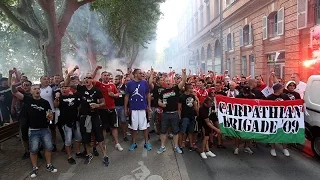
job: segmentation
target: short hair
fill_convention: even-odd
[[[101,71],[101,75],[103,75],[105,73],[109,74],[108,73],[107,71],[103,71],[102,73]]]
[[[199,82],[202,82],[204,84],[205,83],[204,79],[200,79]]]
[[[138,71],[141,71],[141,69],[134,69],[132,73],[134,75],[138,73]]]
[[[57,76],[61,76],[58,74],[54,75],[53,77]]]
[[[46,77],[49,78],[48,75],[44,75],[40,77],[40,80]]]
[[[23,84],[26,83],[30,83],[32,86],[32,82],[29,80],[27,80],[23,82]]]
[[[117,75],[114,77],[121,79],[123,79],[123,76],[121,75]]]
[[[193,85],[189,83],[186,83],[185,86],[185,90],[187,90],[191,89],[191,88]]]
[[[215,84],[215,85],[218,84],[222,85],[222,81],[217,81]]]
[[[244,76],[240,77],[246,79],[246,77]]]

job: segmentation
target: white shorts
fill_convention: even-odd
[[[150,128],[150,125],[147,120],[146,110],[132,110],[131,115],[131,124],[129,124],[129,128],[133,130],[146,130],[149,126]]]

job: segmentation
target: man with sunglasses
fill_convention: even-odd
[[[100,90],[93,85],[93,76],[91,73],[87,73],[85,77],[82,85],[77,85],[77,92],[80,97],[80,108],[79,112],[80,116],[80,130],[82,138],[82,143],[85,144],[86,152],[87,153],[84,164],[89,164],[93,158],[93,156],[90,152],[91,133],[93,133],[98,144],[100,148],[104,155],[103,160],[104,165],[107,166],[109,165],[109,159],[107,155],[106,150],[103,144],[104,139],[103,134],[103,130],[101,121],[99,117],[99,113],[98,109],[105,105],[105,101]],[[74,72],[80,67],[75,66],[73,70],[68,73],[66,80],[66,85],[69,85],[70,81],[70,76],[74,74]]]
[[[101,73],[101,78],[102,82],[97,81],[93,81],[93,83],[96,87],[100,89],[105,100],[105,106],[99,108],[99,114],[102,121],[104,139],[106,139],[107,134],[106,130],[110,128],[112,133],[113,138],[115,142],[115,148],[120,151],[123,151],[123,149],[119,143],[118,136],[118,130],[119,124],[117,116],[115,102],[115,98],[119,98],[119,94],[117,89],[116,87],[111,80],[111,74],[105,71]],[[102,69],[102,66],[97,66],[93,74],[93,77],[95,77],[97,72],[101,69]]]

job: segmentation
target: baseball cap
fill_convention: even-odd
[[[275,92],[278,91],[284,87],[282,84],[278,83],[277,83],[273,85],[273,89]]]

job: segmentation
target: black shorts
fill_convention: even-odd
[[[204,132],[205,136],[209,136],[212,131],[212,129],[207,125],[203,125],[202,128],[204,129],[202,129]]]
[[[114,109],[103,109],[99,110],[99,112],[100,118],[102,122],[102,125],[103,129],[116,128],[120,127],[119,126],[119,122],[117,117],[116,110]]]
[[[92,125],[92,129],[90,133],[87,132],[85,127],[86,115],[84,115],[80,117],[80,130],[82,137],[82,143],[85,144],[89,144],[91,141],[91,137],[92,133],[95,136],[95,140],[98,142],[102,142],[104,139],[103,134],[103,130],[101,121],[99,117],[100,116],[92,116],[91,119]]]
[[[212,113],[209,117],[209,118],[214,124],[219,121],[216,113]]]
[[[26,125],[24,125],[20,127],[21,132],[22,140],[25,142],[29,140],[29,127]]]

